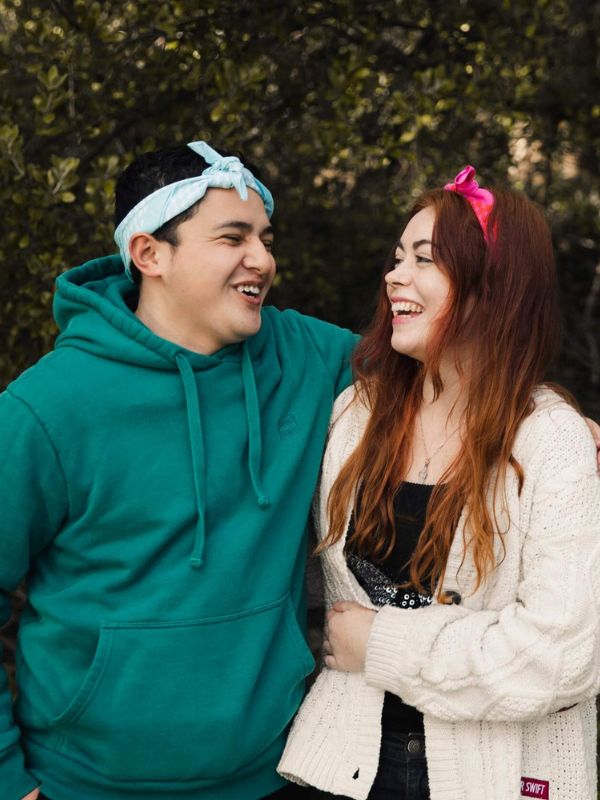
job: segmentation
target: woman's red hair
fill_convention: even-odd
[[[494,536],[503,532],[485,500],[489,491],[502,498],[508,468],[515,469],[521,485],[524,473],[511,454],[518,426],[532,410],[532,396],[557,348],[559,327],[556,279],[550,231],[540,211],[524,195],[511,191],[494,191],[495,203],[488,222],[489,244],[484,241],[482,229],[467,200],[450,191],[436,190],[424,194],[413,207],[410,218],[427,206],[434,209],[433,260],[451,279],[449,309],[428,344],[427,366],[437,394],[444,388],[439,373],[440,356],[450,345],[468,341],[470,358],[463,448],[432,494],[424,527],[410,563],[410,582],[422,592],[428,586],[441,588],[456,525],[464,506],[467,510],[465,551],[469,546],[477,572],[477,587],[495,565]],[[355,528],[348,544],[360,553],[379,560],[391,552],[397,536],[393,500],[409,466],[410,443],[422,396],[424,364],[394,351],[391,346],[391,310],[383,279],[374,319],[354,354],[354,372],[359,394],[372,413],[362,440],[341,470],[328,499],[330,528],[319,550],[339,540],[345,533],[348,506],[354,502]],[[393,268],[392,254],[385,270]],[[360,503],[355,502],[360,484]]]

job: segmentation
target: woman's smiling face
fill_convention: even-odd
[[[425,361],[429,341],[436,325],[446,312],[452,284],[447,275],[434,261],[432,255],[432,238],[435,216],[433,208],[429,206],[421,210],[411,218],[402,235],[396,249],[394,268],[386,276],[387,291],[392,313],[392,329],[391,346],[396,351],[420,361]]]

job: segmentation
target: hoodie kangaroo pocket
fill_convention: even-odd
[[[288,594],[278,601],[236,614],[189,621],[108,624],[102,626],[94,659],[80,688],[69,705],[52,723],[63,735],[62,752],[117,781],[166,781],[217,778],[233,773],[255,760],[284,730],[303,696],[304,680],[315,664],[297,623]]]

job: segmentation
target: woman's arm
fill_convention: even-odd
[[[411,613],[385,607],[377,616],[369,639],[366,672],[368,682],[395,692],[407,702],[434,716],[450,719],[522,720],[541,717],[594,696],[600,687],[600,480],[596,472],[596,455],[581,419],[567,408],[550,412],[545,425],[538,426],[538,445],[529,465],[525,465],[526,479],[534,480],[531,515],[522,522],[527,528],[521,555],[520,576],[516,600],[499,608],[477,611],[463,607],[436,605]]]
[[[366,679],[372,685],[393,692],[422,711],[442,719],[506,721],[539,718],[596,695],[600,686],[600,482],[596,470],[596,455],[581,419],[570,411],[552,412],[552,423],[539,431],[539,442],[525,475],[535,476],[532,507],[521,557],[521,571],[516,601],[485,611],[437,604],[415,611],[384,607],[372,619],[366,650]],[[354,604],[345,605],[345,610],[330,615],[328,646],[339,669],[361,668],[346,644],[357,624],[361,641],[368,621],[366,613]]]

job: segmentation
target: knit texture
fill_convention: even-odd
[[[542,388],[535,395],[535,410],[521,425],[512,452],[526,473],[520,494],[516,475],[510,470],[506,483],[506,507],[498,497],[495,509],[503,529],[504,558],[499,537],[496,548],[502,561],[475,592],[475,567],[468,554],[463,562],[464,513],[460,520],[448,560],[444,589],[460,592],[462,604],[449,606],[436,603],[417,611],[386,606],[379,609],[369,640],[365,673],[352,674],[324,669],[298,713],[278,770],[288,779],[359,800],[366,799],[377,770],[384,691],[391,691],[423,712],[431,800],[510,800],[521,797],[521,777],[549,782],[551,800],[596,800],[596,735],[594,698],[600,686],[600,482],[596,469],[595,448],[584,420],[554,393]],[[316,509],[318,535],[323,538],[327,529],[326,499],[340,468],[357,445],[368,421],[368,412],[351,387],[338,398],[334,410]],[[342,598],[374,607],[347,567],[342,540],[325,552],[322,559],[327,606]]]

